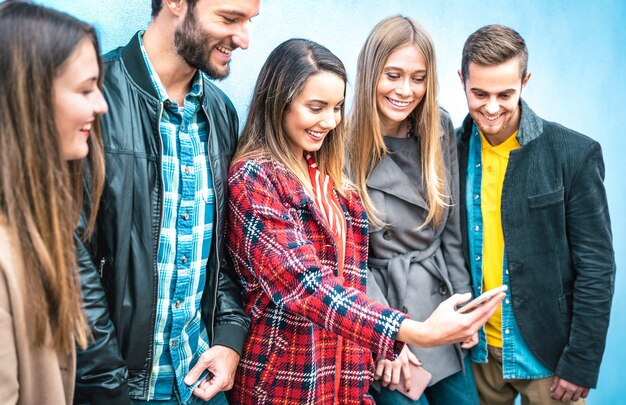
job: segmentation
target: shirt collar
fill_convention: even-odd
[[[147,69],[153,85],[156,90],[159,99],[162,103],[168,100],[174,104],[174,100],[171,100],[159,77],[151,63],[148,56],[143,43],[143,35],[146,31],[140,31],[137,33],[142,56],[144,60]],[[203,95],[204,79],[202,72],[198,69],[197,69],[192,80],[191,90],[187,95],[196,98],[201,99]]]

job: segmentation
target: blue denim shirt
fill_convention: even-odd
[[[466,190],[466,205],[469,209],[467,218],[470,264],[473,283],[472,287],[474,295],[478,297],[482,292],[483,275],[482,266],[482,260],[484,239],[481,206],[482,155],[481,135],[474,123],[470,140],[467,171]],[[503,284],[509,286],[502,304],[502,337],[503,379],[535,379],[548,377],[552,375],[552,371],[545,367],[532,353],[523,338],[516,322],[511,303],[510,289],[507,258],[504,251],[503,270]],[[485,331],[482,327],[479,333],[479,343],[471,351],[472,361],[479,363],[487,363],[487,343]]]

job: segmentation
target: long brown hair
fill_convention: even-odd
[[[262,68],[255,87],[248,117],[239,142],[238,148],[232,163],[254,157],[264,156],[277,160],[292,172],[307,190],[311,186],[308,177],[299,164],[301,157],[294,154],[283,126],[283,116],[289,105],[303,89],[308,78],[320,72],[328,72],[338,75],[346,84],[347,76],[343,62],[326,48],[312,41],[303,39],[291,39],[282,43],[272,51]],[[344,152],[344,136],[345,132],[344,115],[344,107],[342,103],[341,110],[341,121],[326,137],[320,149],[314,154],[320,170],[331,177],[338,192],[342,193]]]
[[[372,171],[377,164],[387,153],[381,129],[381,121],[376,99],[377,85],[388,57],[396,50],[407,45],[415,45],[423,54],[427,62],[426,91],[423,99],[408,117],[409,127],[416,131],[419,137],[422,156],[422,181],[425,186],[429,208],[428,214],[422,227],[432,221],[436,226],[441,223],[446,205],[441,144],[440,114],[438,104],[438,86],[434,46],[429,35],[421,25],[411,18],[400,16],[391,16],[382,20],[373,28],[360,52],[358,59],[354,101],[348,123],[348,132],[349,170],[351,177],[360,193],[371,223],[380,226],[385,225],[379,217],[378,212],[371,200],[367,191],[367,181]]]
[[[62,159],[57,129],[54,117],[53,90],[54,79],[63,71],[66,62],[80,43],[87,38],[92,43],[98,56],[99,52],[98,40],[92,27],[67,14],[30,3],[18,1],[8,1],[0,5],[0,218],[16,243],[16,255],[24,266],[20,270],[24,291],[28,291],[27,305],[34,346],[45,345],[47,324],[51,327],[53,348],[68,352],[77,343],[85,347],[89,334],[82,308],[81,292],[76,266],[74,236],[85,194],[84,181],[90,181],[90,214],[86,235],[93,229],[104,176],[104,161],[101,138],[97,122],[88,141],[89,151],[88,159],[68,162]],[[89,165],[90,179],[83,179],[85,165]]]

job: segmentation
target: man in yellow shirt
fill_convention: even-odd
[[[596,383],[605,343],[614,284],[615,265],[606,194],[603,184],[604,167],[600,145],[588,137],[538,117],[520,97],[530,78],[527,68],[528,52],[523,38],[512,29],[497,24],[480,28],[468,38],[463,49],[462,68],[459,74],[467,97],[469,113],[458,132],[459,154],[461,220],[466,258],[471,269],[475,296],[504,283],[509,287],[500,309],[489,321],[479,336],[480,342],[472,351],[473,368],[481,403],[492,405],[512,404],[519,393],[526,404],[581,403]]]

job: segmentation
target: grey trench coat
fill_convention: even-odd
[[[425,191],[411,180],[389,155],[383,158],[372,171],[367,183],[369,195],[387,226],[377,228],[370,225],[369,266],[367,293],[370,298],[405,312],[414,320],[421,321],[426,320],[439,304],[454,293],[470,292],[470,277],[464,263],[461,243],[459,205],[458,167],[454,129],[451,121],[446,111],[441,111],[441,138],[446,180],[446,192],[450,206],[445,210],[443,222],[437,228],[431,224],[417,231],[427,215],[428,209],[425,199]],[[432,348],[409,347],[432,375],[431,385],[463,369],[463,354],[458,344]],[[416,179],[421,177],[420,162],[416,162]]]

